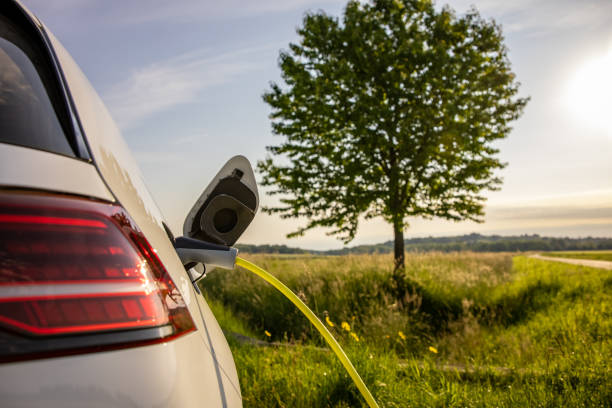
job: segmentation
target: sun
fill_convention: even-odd
[[[567,89],[566,100],[568,106],[572,114],[586,126],[604,131],[612,137],[612,45],[606,54],[592,59],[583,64],[574,74],[570,81]]]

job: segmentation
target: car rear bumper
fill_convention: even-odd
[[[242,407],[240,393],[205,346],[197,332],[169,342],[121,350],[86,354],[66,357],[44,359],[0,365],[0,399],[3,407],[131,407]]]

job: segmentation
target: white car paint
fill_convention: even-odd
[[[76,356],[46,359],[0,365],[0,388],[1,406],[6,407],[206,407],[241,406],[240,396],[226,376],[221,372],[223,384],[219,385],[213,359],[196,333],[169,342],[150,346],[102,353],[93,353]]]
[[[79,160],[30,148],[0,143],[0,185],[7,187],[31,188],[73,194],[78,194],[113,202],[114,198],[92,164]]]
[[[147,189],[140,171],[119,130],[107,109],[81,70],[58,40],[47,30],[63,71],[88,143],[95,163],[103,179],[117,199],[133,218],[157,253],[175,282],[179,282],[180,277],[185,275],[185,270],[162,225],[164,220],[159,209]],[[206,329],[211,334],[203,337],[223,367],[232,373],[238,386],[237,375],[231,352],[223,334],[214,318]],[[192,311],[196,305],[189,304],[188,300],[197,297],[193,287],[189,285],[190,294],[183,297]],[[196,321],[200,334],[205,331],[201,323]],[[201,302],[200,307],[207,309],[205,302]]]
[[[92,163],[52,153],[21,147],[0,144],[0,188],[23,188],[74,194],[120,203],[134,220],[157,254],[181,292],[196,326],[196,331],[165,343],[105,352],[91,353],[59,358],[47,358],[23,362],[0,364],[0,400],[3,407],[39,406],[54,407],[111,406],[238,407],[242,405],[238,377],[231,352],[224,336],[208,305],[195,290],[162,225],[163,217],[144,184],[140,171],[118,129],[103,103],[85,76],[58,40],[45,28],[64,76],[93,159]]]

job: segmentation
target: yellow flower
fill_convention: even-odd
[[[264,332],[267,337],[271,337],[271,333],[266,330]]]
[[[351,327],[350,327],[349,323],[343,321],[341,324],[342,329],[343,329],[350,332],[351,331]]]
[[[428,347],[430,348],[428,348],[430,352],[437,354],[438,352],[438,351],[435,347],[431,346]]]
[[[350,333],[350,334],[355,340],[355,341],[359,342],[359,337],[353,332]]]
[[[326,316],[325,319],[326,323],[331,327],[334,327],[335,326],[333,322],[330,320],[328,316]]]
[[[398,331],[398,335],[402,340],[406,340],[406,336],[405,335],[402,331]]]

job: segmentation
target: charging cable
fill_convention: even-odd
[[[187,270],[191,268],[198,263],[203,263],[205,267],[216,266],[231,270],[236,265],[244,268],[257,275],[272,285],[294,304],[308,319],[320,333],[336,355],[350,376],[370,408],[378,408],[378,405],[367,387],[335,338],[305,303],[277,278],[258,266],[237,256],[238,250],[231,247],[213,244],[191,238],[179,237],[174,242],[177,253]]]
[[[236,257],[236,265],[244,268],[254,273],[272,285],[293,303],[308,319],[316,328],[332,349],[350,376],[370,408],[378,407],[378,405],[367,387],[339,344],[333,336],[307,305],[284,284],[268,272],[254,264],[239,257]]]

